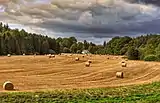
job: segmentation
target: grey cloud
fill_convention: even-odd
[[[160,26],[159,21],[160,23],[160,7],[153,5],[149,5],[143,4],[145,3],[156,4],[153,2],[149,2],[149,0],[141,0],[142,3],[144,1],[144,3],[139,5],[138,0],[99,0],[96,4],[96,0],[48,0],[42,3],[34,3],[39,0],[10,0],[12,1],[1,0],[0,3],[2,5],[5,7],[5,11],[0,13],[1,18],[9,23],[11,22],[21,24],[30,27],[31,25],[36,32],[37,28],[41,28],[47,30],[58,36],[62,34],[62,36],[69,36],[73,34],[77,37],[82,38],[87,38],[91,37],[98,38],[111,38],[118,35],[122,36],[127,35],[133,36],[140,33],[150,33],[155,32],[159,33],[160,31],[158,28]]]
[[[155,5],[160,6],[160,1],[158,0],[124,0],[132,3],[140,3],[151,4]]]

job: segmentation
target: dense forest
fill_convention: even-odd
[[[12,54],[15,55],[20,55],[24,53],[27,54],[40,54],[57,53],[55,54],[64,53],[80,53],[84,50],[87,50],[91,52],[89,53],[96,54],[102,54],[123,55],[127,55],[129,60],[130,59],[135,60],[141,59],[139,60],[156,61],[160,61],[160,35],[153,34],[147,35],[143,35],[135,38],[127,37],[129,36],[121,37],[117,37],[111,38],[113,39],[108,42],[104,41],[103,45],[97,45],[91,42],[87,42],[85,39],[83,42],[78,42],[76,38],[75,37],[63,38],[53,38],[46,36],[36,34],[32,33],[28,33],[24,30],[12,29],[11,30],[7,24],[5,25],[1,23],[0,24],[0,55]]]
[[[98,49],[102,47],[97,46],[91,42],[90,43],[85,40],[83,41],[85,42],[78,42],[76,38],[75,37],[63,38],[57,38],[57,39],[46,36],[34,34],[35,33],[28,33],[24,30],[23,29],[19,31],[18,29],[10,29],[8,25],[7,24],[5,25],[1,23],[0,24],[0,55],[12,54],[19,55],[24,54],[22,53],[29,54],[41,54],[54,53],[54,52],[58,54],[63,52],[64,53],[81,53],[84,49],[88,50],[87,49],[92,53],[95,53]]]
[[[160,35],[156,34],[152,34],[148,35],[143,35],[135,38],[125,37],[115,37],[110,41],[106,44],[105,42],[104,45],[104,51],[103,49],[104,53],[102,54],[106,54],[121,55],[127,55],[128,57],[128,59],[134,60],[138,60],[155,61],[160,61]]]

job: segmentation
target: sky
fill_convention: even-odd
[[[8,23],[11,28],[17,28],[26,30],[28,32],[46,35],[57,38],[58,37],[64,37],[75,36],[79,41],[87,40],[99,44],[103,43],[103,41],[107,41],[116,36],[129,36],[134,37],[142,34],[153,33],[160,33],[160,9],[158,0],[101,0],[0,0],[0,22]]]

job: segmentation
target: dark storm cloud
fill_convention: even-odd
[[[155,5],[160,6],[160,0],[125,0],[125,1],[133,3],[140,3],[151,4]]]
[[[83,38],[91,37],[98,38],[111,38],[118,35],[122,36],[127,35],[133,36],[140,33],[159,33],[160,31],[159,26],[160,28],[160,11],[158,6],[159,4],[158,0],[152,2],[148,0],[96,0],[81,0],[44,0],[46,1],[38,0],[0,0],[0,5],[5,9],[0,11],[0,17],[2,21],[9,23],[21,24],[27,27],[32,27],[32,30],[37,30],[37,28],[52,32],[57,37],[60,33],[65,36],[69,36],[73,33],[76,37]]]

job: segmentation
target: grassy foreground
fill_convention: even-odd
[[[113,88],[107,88],[89,89],[82,89],[64,90],[47,91],[43,92],[20,92],[0,93],[0,103],[123,103],[160,103],[160,82],[157,82],[149,84],[136,86],[119,87]]]

